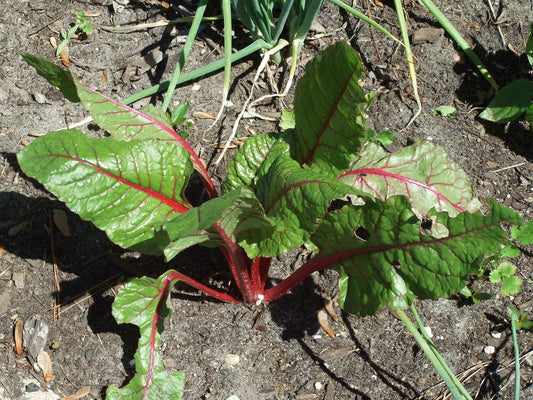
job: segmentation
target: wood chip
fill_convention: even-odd
[[[23,344],[23,329],[24,325],[21,319],[17,319],[14,325],[14,339],[16,352],[18,356],[22,356]]]
[[[332,319],[336,322],[338,322],[339,321],[339,317],[336,312],[334,308],[334,302],[329,298],[328,297],[325,301],[325,309]]]
[[[195,112],[191,115],[195,118],[200,119],[209,119],[216,120],[216,116],[212,114],[205,112]]]
[[[70,67],[71,63],[70,64],[69,53],[69,49],[67,45],[60,54],[60,57],[64,66],[68,68]]]
[[[327,313],[323,310],[319,310],[317,314],[317,317],[319,324],[322,328],[330,337],[334,338],[335,334],[331,328],[329,324],[328,317]]]
[[[1,245],[0,247],[0,260],[2,259],[5,252],[5,250]]]
[[[77,400],[81,398],[90,394],[90,386],[84,386],[77,390],[74,394],[60,398],[59,400]]]
[[[43,373],[43,378],[46,383],[52,382],[51,381],[53,376],[52,375],[52,363],[49,355],[46,351],[42,351],[38,354],[37,359],[37,363],[41,369]]]
[[[69,228],[67,215],[65,211],[60,209],[54,209],[53,212],[53,220],[55,225],[63,235],[67,237],[71,237],[72,236],[70,228]]]

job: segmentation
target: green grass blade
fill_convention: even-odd
[[[197,79],[221,69],[225,66],[225,59],[221,59],[196,70],[184,74],[180,76],[176,83],[178,85]],[[157,94],[165,90],[169,87],[170,81],[166,81],[146,89],[133,95],[128,97],[122,101],[125,104],[131,104],[143,98]],[[233,63],[258,51],[264,49],[269,49],[271,46],[262,39],[259,39],[254,42],[243,49],[231,55],[231,62]]]
[[[168,109],[173,93],[179,81],[180,75],[186,60],[191,50],[195,38],[198,32],[200,24],[204,15],[208,0],[201,0],[198,6],[190,29],[185,43],[172,77],[169,83],[165,97],[161,109],[164,113]]]
[[[497,90],[499,86],[481,61],[474,52],[472,48],[449,20],[431,0],[420,0],[428,9],[456,43],[465,53],[475,65],[482,75],[493,88]]]
[[[400,43],[402,42],[398,39],[391,33],[379,24],[362,13],[344,3],[342,0],[328,0],[330,1],[344,10],[349,12],[358,18],[366,22],[376,29],[395,41]]]

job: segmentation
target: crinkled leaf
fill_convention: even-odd
[[[148,105],[140,111],[101,94],[84,86],[78,81],[74,80],[80,98],[85,109],[89,112],[96,123],[103,129],[107,131],[117,140],[134,140],[138,141],[150,139],[158,139],[166,141],[174,141],[190,153],[191,159],[195,169],[199,172],[209,192],[211,197],[215,197],[215,191],[211,180],[202,162],[197,155],[183,138],[173,130],[172,125],[166,114],[152,105]]]
[[[35,69],[37,73],[46,79],[52,85],[59,88],[65,97],[72,102],[79,102],[80,100],[77,94],[77,90],[74,83],[74,79],[70,71],[66,70],[39,57],[25,53],[21,53],[21,55],[27,63]]]
[[[276,152],[289,152],[288,144],[284,143],[280,138],[280,135],[275,133],[265,133],[247,139],[245,143],[237,152],[235,156],[229,163],[226,182],[225,180],[223,187],[225,192],[244,186],[255,188],[256,175],[259,168],[271,153],[272,148],[276,142]]]
[[[295,94],[294,108],[296,124],[296,134],[299,144],[299,148],[296,152],[296,158],[302,163],[315,164],[326,171],[340,172],[346,169],[353,157],[359,150],[364,134],[363,128],[365,113],[371,100],[370,96],[365,94],[357,81],[363,76],[364,71],[356,52],[344,43],[338,43],[322,53],[307,64],[305,74],[299,82]]]
[[[427,141],[419,141],[392,154],[388,153],[375,143],[368,143],[362,149],[358,159],[350,166],[350,170],[340,176],[340,180],[376,198],[384,200],[400,194],[410,199],[415,210],[420,215],[426,215],[431,208],[435,207],[440,211],[447,211],[452,217],[463,211],[476,211],[481,203],[474,196],[470,179],[460,168],[457,164],[448,160],[448,156],[442,148]]]
[[[487,259],[499,250],[506,241],[505,232],[500,226],[500,222],[520,223],[520,215],[494,202],[490,202],[490,213],[485,217],[479,212],[472,214],[465,212],[452,219],[445,213],[430,212],[437,217],[437,221],[447,227],[449,233],[448,237],[436,238],[423,234],[420,222],[412,211],[410,201],[403,197],[394,197],[384,202],[368,200],[364,206],[345,205],[342,209],[325,216],[315,235],[311,238],[320,250],[318,258],[340,267],[340,287],[339,304],[349,312],[363,315],[372,314],[380,307],[394,304],[398,299],[407,297],[411,294],[421,298],[432,298],[446,297],[464,288],[470,274],[475,274]]]
[[[358,194],[362,192],[321,173],[302,166],[288,155],[282,155],[278,154],[266,168],[259,171],[257,185],[257,196],[261,202],[268,218],[277,227],[270,238],[262,230],[252,230],[245,232],[249,235],[244,246],[250,256],[268,256],[299,246],[309,238],[333,200],[345,198],[349,195]],[[272,253],[265,249],[273,249]]]
[[[135,375],[126,386],[120,389],[113,385],[109,387],[106,393],[106,400],[143,400],[178,399],[182,397],[185,384],[185,372],[166,373],[158,351],[161,339],[160,335],[163,330],[163,318],[171,317],[171,309],[165,304],[169,293],[176,280],[174,276],[175,271],[168,271],[156,280],[145,277],[133,279],[119,292],[113,304],[113,314],[118,323],[129,323],[137,325],[140,329],[140,337],[135,355]]]
[[[489,121],[500,123],[505,123],[518,118],[527,111],[531,104],[533,97],[533,82],[526,79],[518,79],[508,84],[498,91],[485,110],[479,114],[479,117]]]
[[[248,188],[244,187],[210,200],[183,214],[170,219],[163,224],[159,242],[168,260],[172,258],[182,250],[193,245],[201,243],[207,245],[220,246],[224,244],[214,227],[215,223],[232,241],[236,242],[239,230],[267,228],[271,225],[265,220],[262,208],[254,193]]]
[[[18,154],[19,163],[26,174],[39,180],[43,185],[84,219],[92,221],[99,228],[105,230],[111,240],[121,246],[134,248],[140,251],[152,254],[161,253],[153,240],[155,230],[165,218],[187,211],[190,207],[183,194],[192,168],[188,153],[173,142],[164,142],[152,140],[134,143],[116,141],[111,138],[97,139],[90,139],[78,130],[66,130],[50,133],[36,140]]]

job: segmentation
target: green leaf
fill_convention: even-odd
[[[118,323],[129,323],[137,325],[140,329],[140,337],[137,350],[135,354],[135,375],[126,386],[120,389],[113,385],[108,388],[106,394],[106,400],[139,400],[182,399],[185,383],[185,372],[167,373],[164,369],[162,360],[158,352],[163,328],[163,318],[170,317],[172,312],[167,306],[166,302],[169,292],[176,281],[175,272],[171,270],[162,275],[159,279],[155,280],[147,277],[131,279],[118,294],[113,304],[113,314]]]
[[[168,261],[182,250],[193,245],[201,243],[205,245],[224,246],[219,234],[213,227],[217,223],[222,231],[226,232],[229,238],[236,243],[239,230],[267,228],[271,225],[265,220],[262,208],[254,193],[248,188],[240,188],[216,198],[210,200],[181,215],[170,218],[162,225],[163,232],[160,236],[158,241]]]
[[[524,118],[528,121],[528,122],[533,123],[533,105],[531,105],[527,110]]]
[[[518,79],[508,84],[498,91],[485,110],[479,114],[479,117],[489,121],[500,123],[505,123],[518,118],[527,111],[531,104],[533,97],[533,82],[526,79]]]
[[[499,256],[501,257],[505,257],[512,258],[520,256],[521,252],[520,249],[513,245],[506,245],[501,251]]]
[[[294,108],[296,124],[296,136],[300,147],[296,151],[296,157],[300,163],[316,165],[323,170],[338,173],[345,170],[354,156],[358,151],[364,136],[363,126],[366,112],[373,96],[366,96],[358,81],[363,75],[364,71],[357,53],[346,44],[338,43],[319,55],[307,64],[305,74],[299,82],[295,94]]]
[[[190,207],[183,193],[193,168],[187,152],[173,142],[163,142],[152,140],[134,143],[116,141],[111,138],[97,139],[90,139],[78,130],[66,130],[50,133],[36,140],[17,155],[21,167],[26,174],[37,179],[69,207],[84,219],[92,221],[95,225],[106,232],[111,240],[120,246],[133,248],[149,254],[159,254],[160,251],[153,240],[155,231],[165,218],[187,211]]]
[[[502,244],[506,243],[505,232],[500,226],[501,222],[519,223],[520,215],[494,202],[489,202],[491,210],[488,215],[463,213],[452,219],[445,213],[431,212],[440,224],[445,225],[449,232],[448,237],[436,238],[422,233],[419,220],[412,211],[410,202],[405,197],[394,197],[384,202],[367,200],[364,206],[345,205],[342,209],[327,214],[311,239],[320,249],[316,262],[323,262],[340,267],[340,288],[339,303],[346,311],[362,315],[373,314],[380,307],[393,304],[398,299],[411,294],[424,299],[446,297],[461,290],[469,280],[469,276],[476,273],[489,257],[500,250]]]
[[[448,156],[442,148],[427,141],[419,141],[392,154],[388,153],[375,143],[367,143],[362,149],[356,161],[349,167],[349,171],[338,176],[340,180],[378,199],[385,200],[398,195],[406,196],[411,200],[413,207],[418,214],[424,216],[431,208],[435,207],[440,211],[448,211],[452,217],[463,211],[475,211],[479,209],[480,203],[474,196],[470,179],[460,168],[456,163],[449,161]]]
[[[296,128],[295,127],[295,117],[294,112],[286,109],[284,109],[281,114],[279,126],[282,130],[287,130]]]
[[[211,197],[215,197],[215,189],[202,161],[182,137],[173,130],[172,124],[165,113],[161,110],[150,104],[140,111],[105,96],[84,86],[78,81],[74,80],[80,98],[85,109],[90,112],[91,116],[100,127],[108,131],[115,139],[127,141],[133,140],[138,141],[150,139],[158,139],[166,141],[173,141],[189,152],[194,168],[201,176]]]
[[[74,83],[74,79],[70,71],[66,70],[39,57],[25,53],[21,53],[21,55],[27,63],[35,69],[37,73],[46,79],[51,85],[58,87],[67,99],[72,102],[79,102],[80,98],[78,97],[76,87]]]
[[[452,106],[443,106],[445,105],[435,108],[434,113],[435,114],[439,114],[444,117],[446,117],[450,116],[454,113],[456,112],[456,108]]]
[[[229,163],[226,181],[223,183],[223,191],[228,192],[234,189],[244,186],[255,188],[257,171],[264,163],[268,155],[272,155],[269,164],[273,158],[271,151],[275,143],[277,143],[275,152],[289,152],[289,145],[284,143],[283,139],[280,139],[280,135],[275,133],[265,133],[247,139],[245,143],[237,152],[235,156]]]
[[[178,125],[182,123],[186,120],[186,112],[187,114],[189,104],[187,102],[179,104],[172,110],[171,121],[172,125],[174,126]]]
[[[533,244],[533,219],[520,226],[513,226],[511,229],[511,236],[513,240],[517,240],[523,245],[529,245]]]
[[[533,29],[532,29],[528,38],[528,40],[526,46],[526,54],[530,65],[533,66]]]
[[[522,280],[519,278],[515,276],[505,276],[503,277],[502,278],[502,285],[500,289],[501,293],[506,296],[513,295],[517,294],[520,290],[522,284]]]

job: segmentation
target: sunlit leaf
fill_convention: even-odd
[[[152,254],[161,252],[153,241],[155,230],[169,216],[189,210],[190,206],[182,193],[192,171],[192,166],[187,152],[173,142],[164,142],[151,140],[135,143],[120,142],[110,138],[98,139],[90,139],[77,130],[64,131],[52,132],[36,140],[29,146],[18,153],[18,161],[26,174],[39,180],[43,185],[84,219],[92,221],[99,228],[105,230],[111,240],[124,247],[130,247]]]
[[[173,399],[179,400],[182,396],[185,384],[185,372],[166,373],[158,351],[161,339],[160,335],[163,329],[163,318],[171,317],[172,310],[165,304],[170,291],[175,282],[174,271],[168,271],[156,280],[148,277],[137,278],[130,281],[120,291],[113,304],[113,314],[118,323],[128,323],[137,325],[140,329],[140,337],[137,350],[135,354],[135,375],[126,386],[120,389],[113,385],[108,388],[106,394],[106,400],[150,400]]]
[[[506,243],[505,232],[499,225],[503,222],[520,223],[519,214],[490,201],[491,211],[486,217],[479,212],[472,214],[465,212],[452,219],[445,213],[436,213],[437,221],[447,227],[449,235],[440,239],[421,233],[420,222],[411,210],[411,203],[404,197],[394,197],[384,202],[368,202],[362,206],[347,206],[326,216],[312,239],[320,249],[319,258],[323,258],[340,267],[340,287],[339,304],[349,312],[365,315],[374,313],[380,307],[390,305],[398,299],[412,294],[420,298],[432,298],[446,297],[461,290],[468,281],[470,275],[475,274],[487,259],[501,248],[502,244]]]

